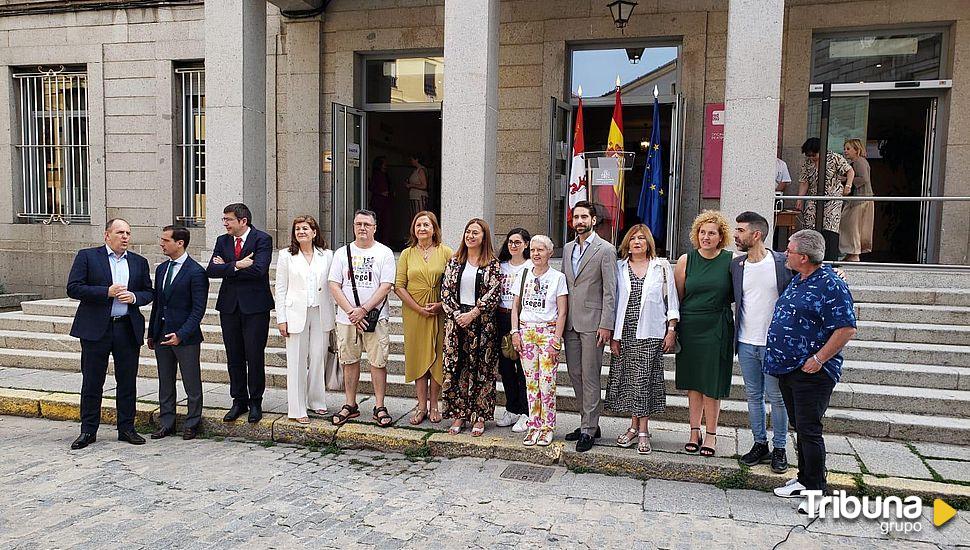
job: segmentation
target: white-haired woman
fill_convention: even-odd
[[[548,446],[552,442],[556,419],[556,381],[560,352],[562,348],[567,309],[567,288],[565,275],[549,266],[549,261],[554,249],[551,239],[544,235],[535,235],[530,241],[532,268],[521,271],[517,277],[512,290],[515,296],[511,313],[513,332],[513,345],[519,353],[526,381],[529,420],[527,424],[527,433],[523,441],[526,446]]]

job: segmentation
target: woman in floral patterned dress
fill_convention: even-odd
[[[449,260],[444,272],[441,291],[442,306],[446,316],[445,329],[443,398],[445,410],[444,417],[454,419],[448,432],[456,436],[468,422],[472,423],[471,434],[476,437],[483,435],[485,422],[494,418],[498,349],[495,336],[495,312],[500,296],[500,267],[493,249],[489,226],[484,220],[474,218],[466,224],[463,240],[454,256]]]

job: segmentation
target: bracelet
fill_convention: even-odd
[[[818,359],[817,355],[815,354],[813,354],[812,358],[820,367],[824,367],[824,363]]]

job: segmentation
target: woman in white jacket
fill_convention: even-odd
[[[671,266],[666,259],[657,257],[654,239],[647,225],[639,224],[630,228],[621,244],[617,272],[617,290],[616,317],[611,346],[612,357],[607,390],[606,407],[612,411],[630,414],[632,418],[630,428],[616,439],[620,447],[630,447],[636,444],[640,455],[652,452],[648,423],[650,417],[665,411],[665,388],[663,354],[673,352],[676,340],[675,326],[679,318],[679,301]]]
[[[330,337],[335,321],[335,308],[327,280],[334,252],[328,249],[316,220],[311,215],[295,217],[291,229],[291,242],[288,248],[281,250],[278,256],[275,289],[276,312],[279,332],[286,340],[288,417],[302,423],[309,423],[308,410],[322,415],[326,413],[325,363]]]

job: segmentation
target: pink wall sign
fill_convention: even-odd
[[[702,197],[706,199],[719,198],[721,193],[722,156],[724,133],[724,103],[710,103],[705,106],[703,164]]]

